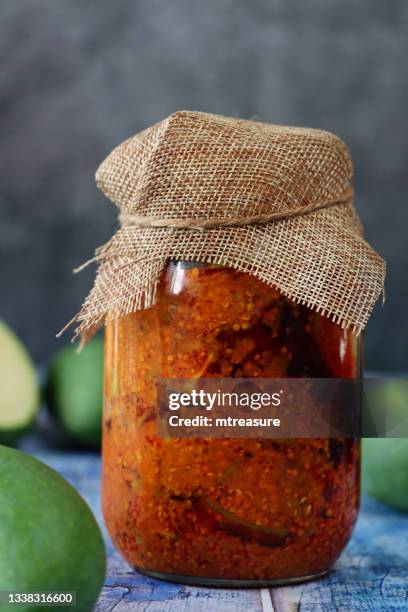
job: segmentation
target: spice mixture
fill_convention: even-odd
[[[170,263],[160,282],[157,304],[149,309],[130,314],[108,324],[106,328],[103,493],[104,515],[113,540],[130,564],[142,570],[184,576],[231,580],[281,580],[318,574],[329,569],[348,541],[358,511],[359,495],[359,443],[352,439],[162,439],[157,436],[155,380],[159,377],[177,378],[230,377],[333,377],[352,378],[358,375],[357,341],[352,333],[305,307],[292,302],[253,276],[227,268],[189,264]]]

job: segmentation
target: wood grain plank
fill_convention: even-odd
[[[245,612],[249,610],[256,612],[262,612],[258,591],[249,589],[240,591],[181,586],[179,590],[171,595],[164,583],[158,587],[153,584],[150,590],[134,588],[125,589],[121,587],[105,587],[96,608],[96,612],[109,612],[113,609],[117,612],[121,610],[153,610],[185,612],[193,610],[198,612],[212,610],[216,612]]]

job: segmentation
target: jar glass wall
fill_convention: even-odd
[[[156,405],[156,379],[161,378],[256,378],[317,377],[357,378],[360,374],[360,342],[355,336],[324,317],[288,299],[253,276],[218,266],[170,262],[161,280],[156,306],[108,323],[106,330],[103,459],[103,506],[106,522],[114,543],[132,566],[149,575],[194,584],[256,585],[286,583],[318,576],[330,569],[348,541],[359,509],[359,441],[351,438],[269,439],[163,439],[157,436]]]

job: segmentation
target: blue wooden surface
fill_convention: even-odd
[[[114,549],[104,528],[99,500],[100,460],[96,455],[41,452],[36,456],[59,472],[72,483],[91,506],[105,534],[109,560],[105,587],[96,608],[96,612],[168,611],[189,611],[240,612],[245,610],[274,612],[315,612],[336,610],[342,612],[358,610],[364,612],[408,610],[408,516],[396,513],[368,498],[364,499],[359,519],[352,540],[331,574],[317,581],[297,586],[271,589],[249,589],[241,590],[198,588],[168,583],[144,577],[130,569]]]

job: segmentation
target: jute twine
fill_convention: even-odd
[[[364,327],[374,304],[383,289],[386,264],[362,237],[362,228],[352,203],[352,166],[349,153],[343,142],[333,134],[319,130],[285,127],[183,110],[118,145],[100,166],[96,174],[97,185],[119,207],[121,227],[108,243],[97,249],[94,258],[79,268],[97,261],[98,271],[94,285],[80,312],[69,324],[77,322],[76,335],[88,336],[106,321],[154,305],[160,277],[168,259],[206,262],[228,266],[254,275],[293,300],[319,312],[358,334]]]

